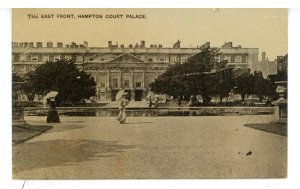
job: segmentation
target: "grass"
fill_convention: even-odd
[[[47,131],[52,128],[52,126],[42,125],[33,125],[26,124],[22,125],[13,125],[12,130],[12,139],[13,145],[16,145],[20,143],[24,142],[37,136]]]
[[[272,122],[270,123],[266,123],[250,124],[245,124],[244,126],[259,130],[266,132],[272,133],[284,136],[287,136],[287,122]]]

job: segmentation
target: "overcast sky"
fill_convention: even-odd
[[[279,55],[283,55],[287,53],[287,9],[13,9],[13,41],[16,42],[42,42],[53,41],[55,46],[57,42],[69,43],[73,41],[82,45],[83,41],[88,41],[90,47],[107,47],[107,41],[112,40],[114,45],[117,42],[126,46],[130,44],[140,43],[141,40],[145,40],[148,47],[151,44],[161,44],[165,47],[171,47],[179,39],[181,42],[181,47],[195,47],[209,41],[212,46],[220,46],[226,42],[232,41],[234,46],[241,45],[245,47],[259,48],[260,52],[265,51],[270,60],[274,60]],[[93,14],[102,15],[103,19],[97,18],[87,18],[81,19],[77,16],[82,14]],[[138,14],[145,15],[146,19],[131,19],[125,18],[126,14]],[[57,14],[74,14],[74,18],[69,19],[57,18]],[[119,15],[123,14],[123,18],[104,18],[108,15]],[[53,18],[41,18],[42,14],[54,14]],[[40,15],[38,19],[30,18],[29,20],[28,14]]]

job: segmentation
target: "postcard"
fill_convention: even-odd
[[[288,60],[287,41],[287,9],[13,9],[12,48],[12,143],[13,179],[33,180],[82,179],[220,179],[287,178],[287,102],[287,65]]]

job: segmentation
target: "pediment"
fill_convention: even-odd
[[[131,54],[127,53],[120,55],[112,60],[108,62],[115,63],[139,63],[144,62],[144,61],[137,57]]]

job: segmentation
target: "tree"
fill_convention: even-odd
[[[268,83],[267,79],[264,79],[263,76],[262,72],[256,72],[256,70],[253,74],[253,83],[254,81],[253,88],[253,94],[257,95],[259,97],[259,101],[262,102],[263,96],[266,96],[268,92]]]
[[[181,95],[188,96],[201,94],[204,104],[208,104],[213,96],[220,96],[228,95],[228,92],[232,89],[233,83],[231,68],[226,67],[227,61],[217,61],[217,57],[221,55],[218,49],[207,47],[209,48],[202,49],[202,51],[189,58],[186,63],[180,64],[176,64],[169,67],[167,71],[158,77],[155,82],[150,85],[152,90],[156,92],[165,93],[176,97]]]
[[[44,95],[50,91],[57,91],[60,93],[56,98],[57,104],[61,105],[65,103],[73,103],[78,102],[85,98],[88,98],[95,95],[96,91],[96,84],[94,80],[90,75],[83,71],[79,71],[74,64],[74,62],[65,60],[54,62],[48,62],[37,67],[37,68],[34,72],[30,72],[25,75],[25,82],[23,86],[23,90],[29,95],[40,94]]]
[[[12,82],[14,83],[19,82],[23,82],[24,81],[21,77],[14,73],[12,73]]]
[[[254,79],[250,69],[246,69],[238,68],[240,69],[236,69],[234,73],[235,79],[235,91],[240,94],[241,94],[242,100],[244,100],[246,95],[253,94],[253,91]]]
[[[12,75],[12,102],[14,107],[16,104],[16,102],[18,98],[18,94],[21,92],[22,88],[23,79],[19,76],[14,73]]]
[[[217,84],[217,93],[220,98],[221,103],[222,101],[222,99],[227,96],[228,96],[229,92],[233,89],[234,85],[234,70],[232,69],[226,69],[220,72],[219,72],[218,76],[219,78]]]
[[[235,72],[235,80],[236,92],[240,93],[242,97],[242,101],[243,99],[244,101],[245,95],[249,95],[253,94],[258,96],[260,102],[262,101],[264,96],[267,96],[269,101],[270,98],[274,98],[276,95],[276,91],[275,93],[276,86],[275,81],[278,76],[276,75],[269,75],[267,79],[263,78],[263,76],[262,72],[258,72],[256,71],[252,73],[250,73],[250,69],[237,69]]]
[[[278,94],[276,93],[276,89],[277,87],[274,81],[271,79],[272,77],[273,76],[269,75],[265,82],[265,87],[266,85],[265,90],[266,90],[265,92],[267,96],[268,99],[266,100],[270,101],[278,98]]]

